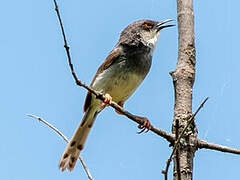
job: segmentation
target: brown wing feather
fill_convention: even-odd
[[[107,57],[98,69],[90,85],[90,87],[91,87],[95,80],[97,76],[112,65],[121,54],[121,47],[117,46],[119,47],[114,48]],[[87,108],[90,106],[92,98],[92,96],[90,92],[88,92],[86,96],[84,106],[83,111],[86,112]]]

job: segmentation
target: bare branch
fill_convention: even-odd
[[[195,113],[194,113],[188,121],[187,125],[184,128],[179,136],[176,141],[173,149],[171,154],[166,163],[166,167],[165,170],[162,171],[163,175],[164,173],[165,179],[166,180],[167,180],[167,175],[168,171],[172,158],[176,151],[179,145],[180,141],[188,127],[193,123],[195,117],[199,111],[203,106],[208,99],[208,96],[199,106]]]
[[[27,114],[25,115],[38,120],[41,122],[42,122],[52,129],[59,135],[67,142],[68,142],[68,140],[66,136],[64,136],[64,134],[52,125],[40,117],[30,114]]]
[[[195,79],[195,66],[196,62],[194,32],[194,21],[193,0],[177,0],[177,10],[178,32],[178,57],[176,69],[175,71],[171,73],[173,80],[175,94],[174,113],[174,117],[172,125],[172,129],[174,133],[175,128],[174,126],[176,119],[179,119],[179,124],[181,129],[186,126],[185,124],[191,119],[192,113],[192,102],[193,86]],[[192,180],[193,164],[193,160],[196,149],[192,148],[188,148],[188,146],[183,147],[178,149],[180,154],[181,174],[182,179],[187,180]],[[197,134],[196,128],[191,128],[193,129],[189,129],[189,133],[196,138]],[[189,143],[188,138],[189,136],[182,138],[188,145]],[[178,177],[174,174],[173,180],[178,180]],[[176,169],[176,159],[174,162],[174,169]]]
[[[53,130],[60,136],[68,143],[69,141],[67,138],[62,132],[52,125],[45,120],[40,117],[30,114],[25,114],[28,116],[38,120],[41,122],[42,122],[52,129]],[[81,157],[80,155],[79,158],[79,159],[89,179],[89,180],[93,180],[93,179],[85,163]]]
[[[233,148],[225,146],[212,143],[209,142],[198,138],[196,139],[197,141],[197,148],[201,148],[200,149],[202,148],[214,150],[224,152],[235,154],[240,154],[240,149]]]

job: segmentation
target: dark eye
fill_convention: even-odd
[[[149,23],[144,23],[144,25],[143,25],[145,29],[149,30],[153,28],[153,25]]]

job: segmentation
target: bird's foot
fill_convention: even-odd
[[[142,130],[138,131],[140,132],[136,132],[139,134],[143,133],[145,130],[145,133],[149,131],[151,129],[151,125],[150,122],[146,117],[136,116],[136,117],[140,119],[144,122],[143,125],[140,125],[139,123],[138,128]]]
[[[102,103],[101,106],[102,109],[106,107],[106,106],[111,104],[112,102],[112,96],[111,98],[110,94],[107,93],[104,95],[105,99]]]

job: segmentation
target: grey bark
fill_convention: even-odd
[[[187,123],[187,121],[191,118],[192,114],[192,90],[194,82],[195,76],[195,65],[196,61],[195,54],[194,31],[194,19],[193,4],[192,0],[177,0],[177,7],[178,29],[178,59],[177,66],[175,71],[170,73],[173,79],[175,95],[174,118],[172,128],[172,132],[175,133],[176,131],[176,120],[180,121],[179,122],[179,132],[181,132],[183,128]],[[182,139],[178,150],[179,156],[180,171],[182,180],[192,180],[193,162],[194,154],[196,150],[196,146],[191,141],[192,137],[197,137],[197,130],[194,123],[186,132]],[[174,158],[174,180],[178,180],[176,166],[176,155]]]

